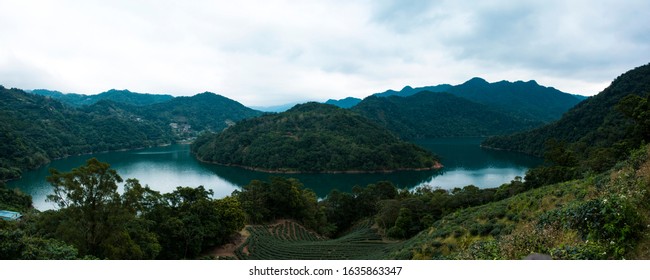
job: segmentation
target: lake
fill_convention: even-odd
[[[319,197],[324,197],[334,188],[344,191],[349,191],[356,185],[363,186],[383,180],[388,180],[402,188],[413,188],[426,185],[448,189],[465,186],[471,184],[481,188],[497,187],[512,180],[516,176],[523,176],[528,169],[542,163],[541,159],[517,153],[482,149],[478,146],[484,138],[440,138],[414,141],[415,143],[436,153],[440,158],[444,168],[430,171],[408,171],[389,173],[359,174],[290,174],[284,175],[263,173],[239,168],[214,165],[200,162],[190,154],[189,145],[181,144],[137,150],[111,152],[70,157],[54,161],[38,169],[24,172],[22,179],[7,182],[10,187],[18,188],[32,196],[36,208],[42,210],[54,208],[54,204],[45,201],[47,195],[51,193],[51,187],[44,178],[49,175],[48,169],[53,168],[66,172],[85,163],[89,158],[94,157],[111,165],[123,179],[136,178],[143,184],[163,193],[172,191],[178,186],[186,186],[195,187],[201,185],[213,190],[216,198],[229,195],[235,190],[255,179],[266,180],[272,176],[281,176],[298,178],[307,188],[314,190]]]

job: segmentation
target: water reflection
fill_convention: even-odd
[[[110,163],[112,168],[116,169],[123,179],[136,178],[143,184],[163,193],[172,191],[179,186],[188,186],[195,187],[201,185],[213,190],[216,197],[223,197],[254,179],[265,180],[272,176],[280,176],[297,178],[308,188],[314,190],[319,197],[324,197],[334,188],[344,191],[349,191],[355,186],[362,186],[384,180],[389,180],[401,188],[412,188],[426,184],[432,186],[446,188],[462,187],[471,184],[481,187],[496,187],[511,180],[516,176],[523,176],[528,168],[538,165],[542,161],[536,158],[509,152],[485,150],[479,147],[482,138],[446,138],[416,141],[418,144],[440,155],[444,168],[440,170],[424,171],[408,171],[389,173],[357,174],[270,174],[231,167],[200,163],[189,153],[189,145],[175,145],[131,151],[123,151],[71,157],[55,161],[36,170],[25,172],[22,179],[8,182],[9,187],[18,187],[32,196],[35,206],[39,209],[51,209],[55,205],[45,202],[46,196],[51,193],[51,187],[44,179],[49,175],[48,168],[54,168],[66,172],[85,163],[90,157],[96,157],[101,161]]]

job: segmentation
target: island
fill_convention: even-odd
[[[218,133],[206,133],[198,137],[191,147],[192,152],[200,161],[229,166],[236,166],[258,171],[278,173],[346,173],[389,172],[407,170],[428,170],[442,167],[436,156],[429,151],[414,144],[401,140],[393,133],[356,113],[330,105],[311,102],[300,104],[285,112],[276,114],[270,114],[242,121]]]

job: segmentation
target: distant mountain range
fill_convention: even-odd
[[[379,97],[375,95],[368,97],[351,109],[361,115],[366,117],[387,128],[406,139],[463,136],[485,136],[506,134],[533,128],[542,124],[542,122],[521,118],[511,114],[444,92],[432,92],[425,91],[403,97],[397,96]]]
[[[141,106],[168,101],[174,98],[172,95],[157,94],[137,93],[126,90],[118,90],[112,89],[106,92],[94,95],[88,95],[69,93],[65,94],[58,91],[55,91],[43,89],[38,89],[29,91],[34,94],[50,97],[71,105],[76,106],[91,105],[103,100],[108,100],[133,105]]]
[[[541,86],[534,81],[522,82],[523,81],[511,82],[505,81],[490,83],[480,78],[473,78],[462,84],[454,86],[447,84],[415,88],[408,86],[399,91],[390,90],[372,95],[379,97],[399,96],[404,97],[410,96],[420,92],[447,92],[473,102],[489,106],[493,109],[512,114],[518,118],[542,122],[549,122],[560,118],[562,114],[586,98],[559,91],[554,88]],[[340,100],[328,100],[327,103],[347,108],[353,107],[361,101],[355,98],[347,98]]]
[[[167,95],[137,93],[126,90],[110,90],[96,95],[66,94],[57,91],[38,89],[30,93],[17,89],[8,89],[1,87],[2,103],[0,107],[1,134],[0,155],[0,179],[17,177],[22,169],[34,167],[53,159],[69,155],[119,149],[137,148],[193,138],[203,131],[219,132],[241,120],[261,116],[263,112],[248,108],[235,101],[216,94],[207,92],[190,97],[175,97]],[[581,98],[550,88],[541,86],[534,82],[505,82],[489,83],[478,77],[459,85],[454,86],[446,84],[436,86],[417,88],[406,87],[399,91],[389,91],[375,94],[363,100],[348,98],[341,100],[328,100],[329,103],[348,108],[405,138],[456,136],[482,136],[506,134],[531,128],[557,119],[567,110],[579,102]],[[264,110],[282,111],[287,108],[269,107]]]
[[[338,107],[347,109],[353,107],[362,101],[362,99],[352,97],[348,97],[343,99],[338,100],[330,99],[325,102],[325,104],[334,105]]]

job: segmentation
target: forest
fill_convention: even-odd
[[[222,258],[209,253],[223,244],[235,244],[234,256],[224,258],[256,259],[521,259],[533,252],[546,254],[555,259],[649,259],[650,235],[647,229],[650,219],[650,112],[650,63],[623,74],[601,93],[582,102],[556,122],[530,132],[489,139],[483,145],[495,148],[509,148],[544,155],[545,164],[529,170],[524,178],[518,177],[500,187],[483,189],[470,185],[447,190],[429,187],[405,190],[385,181],[353,188],[350,192],[332,191],[321,200],[297,179],[273,178],[266,181],[253,180],[225,198],[214,198],[212,191],[202,187],[180,186],[170,193],[158,193],[153,186],[142,186],[136,178],[123,179],[109,164],[93,159],[67,173],[52,169],[47,180],[53,188],[48,200],[57,205],[57,209],[41,212],[33,209],[30,197],[0,182],[0,208],[24,214],[19,221],[0,221],[0,257],[4,259],[173,259]],[[302,130],[318,132],[318,138],[330,139],[346,148],[355,146],[327,134],[333,131],[362,131],[361,139],[380,147],[396,136],[354,113],[326,105],[309,103],[293,108],[285,114],[273,114],[242,121],[217,135],[206,134],[195,141],[194,152],[208,145],[207,152],[215,147],[214,138],[230,133],[237,140],[229,144],[232,149],[241,148],[235,143],[253,143],[267,126],[282,132],[259,140],[273,144],[276,138],[291,143],[311,137]],[[76,110],[71,111],[58,102],[2,88],[5,101],[20,100],[36,114],[46,111],[64,113],[48,115],[53,123],[75,116]],[[435,158],[409,155],[431,166]],[[294,124],[298,120],[314,129],[308,130]],[[330,117],[345,126],[331,126]],[[15,136],[12,145],[23,143]]]
[[[394,132],[404,139],[430,138],[441,137],[468,137],[502,135],[527,130],[542,125],[540,121],[523,118],[516,115],[500,111],[486,105],[480,104],[448,93],[423,91],[406,97],[391,96],[385,97],[378,97],[372,96],[365,99],[350,110],[352,110]]]
[[[192,145],[192,152],[201,160],[206,162],[244,167],[277,172],[337,172],[360,171],[389,171],[415,169],[430,169],[436,166],[437,160],[431,153],[422,148],[399,139],[389,131],[355,113],[330,105],[315,103],[307,103],[296,106],[284,113],[267,115],[242,121],[218,134],[203,134]]]
[[[0,181],[19,178],[23,170],[35,168],[52,160],[74,155],[156,146],[194,138],[202,131],[219,131],[227,127],[227,123],[261,114],[234,101],[211,93],[205,93],[190,97],[179,97],[163,102],[139,106],[108,100],[98,100],[94,103],[82,106],[60,102],[56,99],[33,94],[17,89],[8,89],[0,86]],[[126,94],[127,98],[117,98],[119,92],[108,92],[117,100],[130,100],[136,104],[148,101],[150,95],[142,95]]]
[[[531,170],[525,181],[536,181],[538,185],[560,182],[568,179],[581,178],[590,174],[599,173],[608,170],[627,157],[631,151],[648,142],[648,133],[650,127],[648,123],[648,98],[650,98],[650,63],[624,73],[613,81],[610,86],[597,95],[589,98],[570,110],[558,121],[529,131],[503,136],[498,136],[486,139],[482,146],[488,148],[516,151],[544,157],[548,161],[547,165]]]

